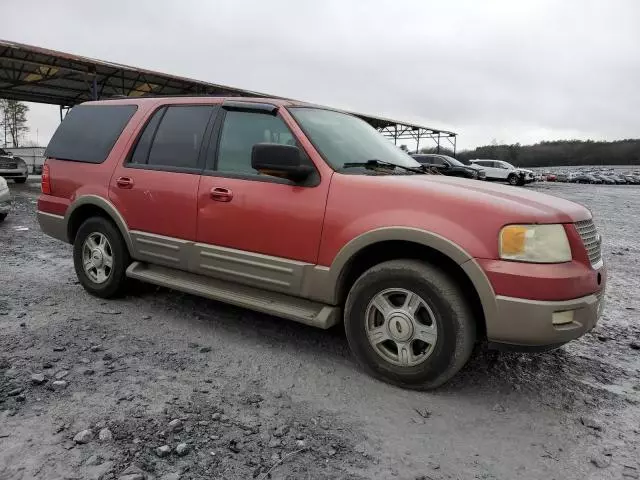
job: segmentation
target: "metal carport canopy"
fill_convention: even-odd
[[[205,95],[251,97],[282,98],[267,94],[195,80],[51,50],[4,40],[0,40],[0,98],[57,105],[65,109],[85,101],[125,96],[136,97],[150,95]],[[446,138],[455,151],[456,133],[370,115],[350,112],[364,120],[395,141],[403,139],[413,139],[419,144],[421,138],[432,138],[439,149],[441,139]]]

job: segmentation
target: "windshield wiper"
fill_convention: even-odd
[[[364,162],[352,162],[343,164],[343,168],[363,167],[367,168],[376,167],[398,167],[411,172],[420,174],[424,174],[428,172],[428,169],[422,165],[418,167],[410,167],[394,164],[393,163],[375,159],[371,159]]]

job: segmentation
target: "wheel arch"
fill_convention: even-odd
[[[87,219],[93,216],[99,216],[107,219],[113,222],[120,232],[127,246],[129,252],[132,252],[132,241],[126,223],[123,218],[112,203],[101,197],[94,195],[85,195],[80,197],[70,206],[65,215],[66,228],[67,236],[69,243],[73,243],[77,231],[82,223]]]
[[[452,276],[466,294],[474,312],[474,316],[477,320],[479,336],[486,334],[487,319],[495,316],[496,310],[495,294],[488,279],[477,262],[461,247],[440,235],[419,229],[400,227],[389,227],[372,231],[355,238],[342,248],[327,271],[328,281],[323,284],[332,291],[325,291],[325,295],[335,304],[342,305],[351,287],[360,275],[373,266],[385,261],[403,258],[423,260],[436,265]]]

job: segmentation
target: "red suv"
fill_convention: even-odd
[[[151,98],[91,102],[74,107],[59,127],[47,150],[37,214],[43,232],[72,245],[77,277],[88,292],[107,299],[122,291],[129,277],[324,328],[344,321],[347,339],[356,359],[372,374],[387,381],[411,388],[435,388],[450,379],[468,360],[475,342],[486,339],[492,346],[522,349],[548,349],[579,337],[594,326],[601,311],[606,275],[600,252],[600,239],[587,208],[561,199],[516,188],[425,173],[422,166],[358,118],[338,111],[281,99]]]

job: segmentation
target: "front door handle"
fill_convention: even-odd
[[[215,187],[210,190],[210,196],[213,200],[221,202],[230,202],[233,197],[232,191],[226,188],[219,187]]]
[[[116,179],[116,184],[119,188],[124,189],[130,189],[133,187],[134,183],[133,179],[129,177],[120,177]]]

